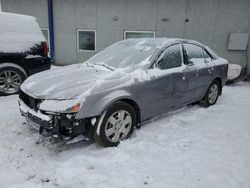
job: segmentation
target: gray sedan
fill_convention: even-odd
[[[155,38],[153,39],[131,39],[118,42],[100,52],[84,63],[46,71],[35,75],[27,79],[21,86],[21,90],[19,96],[19,105],[21,113],[25,116],[29,124],[40,131],[40,133],[45,133],[62,138],[73,138],[77,136],[82,135],[89,139],[95,139],[97,143],[105,147],[118,145],[120,141],[129,138],[133,132],[135,127],[139,127],[142,122],[168,111],[180,108],[190,103],[199,102],[201,106],[208,107],[215,104],[218,98],[222,93],[222,89],[225,84],[227,76],[228,62],[214,53],[210,48],[195,41],[180,39]]]

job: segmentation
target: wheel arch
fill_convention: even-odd
[[[21,66],[17,64],[9,62],[4,62],[0,64],[0,68],[9,67],[13,67],[18,69],[23,72],[26,78],[28,77],[27,71]]]
[[[128,104],[135,110],[137,118],[137,124],[141,122],[141,111],[139,106],[134,100],[127,98],[122,98],[118,100],[115,102],[120,102],[118,101],[124,102]]]
[[[117,90],[115,91],[101,97],[99,96],[93,96],[88,98],[83,104],[83,106],[76,115],[77,120],[78,119],[82,119],[92,117],[96,117],[100,116],[110,107],[116,102],[124,102],[130,105],[135,110],[138,122],[138,123],[141,121],[143,106],[144,105],[137,102],[136,101],[132,94],[127,91],[123,90]]]
[[[111,101],[102,108],[102,112],[101,114],[114,104],[114,103],[119,102],[124,102],[130,105],[135,111],[137,118],[137,124],[140,123],[141,119],[141,110],[137,102],[134,102],[136,101],[128,97],[120,97]]]
[[[108,108],[109,108],[114,104],[118,102],[123,102],[129,104],[135,111],[137,120],[136,124],[136,128],[137,126],[139,129],[140,125],[139,125],[141,118],[141,114],[139,106],[135,101],[130,98],[126,97],[120,97],[122,98],[118,98],[114,100],[113,100],[106,105],[104,106],[106,107],[102,108],[102,114],[101,112],[98,118],[98,121],[97,122],[95,131],[98,136],[100,133],[100,127],[103,120],[103,118],[104,118]]]

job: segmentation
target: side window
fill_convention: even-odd
[[[161,58],[158,62],[158,66],[159,68],[164,70],[165,69],[169,69],[179,67],[182,65],[182,48],[180,44],[176,44],[168,47],[163,54]]]
[[[185,50],[186,48],[188,63],[191,64],[197,64],[204,63],[203,49],[200,47],[196,45],[192,44],[184,44]]]

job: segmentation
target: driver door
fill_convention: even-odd
[[[161,54],[154,66],[154,68],[149,70],[149,74],[151,75],[151,80],[148,84],[147,101],[147,105],[146,109],[148,115],[152,117],[157,114],[163,113],[175,108],[177,108],[182,105],[183,98],[187,87],[187,81],[183,71],[185,67],[183,63],[183,54],[182,45],[179,43],[170,46]]]

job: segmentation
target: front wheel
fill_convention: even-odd
[[[111,147],[116,146],[118,145],[120,141],[127,139],[132,135],[135,125],[136,127],[137,121],[136,114],[134,109],[128,104],[124,102],[116,102],[102,114],[100,118],[98,123],[96,132],[94,137],[95,137],[96,142],[100,145],[106,147]]]
[[[220,90],[220,85],[218,81],[216,80],[212,82],[209,87],[203,99],[200,103],[200,105],[204,107],[208,107],[215,104],[216,103],[219,96]]]

